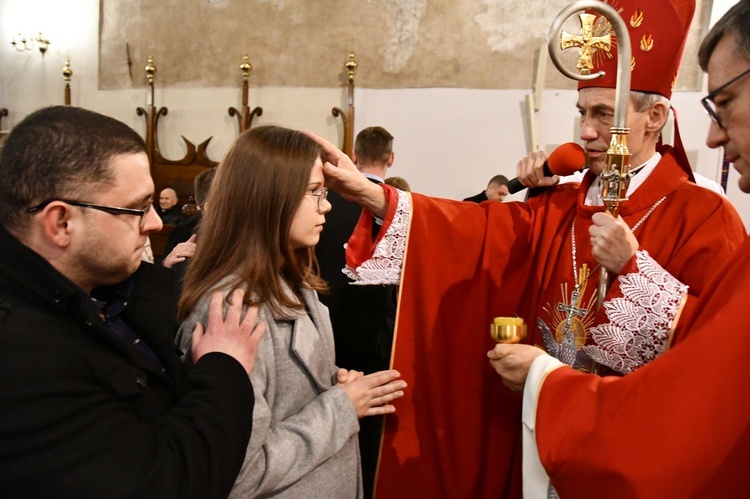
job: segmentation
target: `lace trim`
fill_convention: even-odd
[[[401,276],[401,271],[404,259],[408,226],[410,218],[411,206],[410,196],[406,192],[398,190],[398,198],[396,210],[393,219],[387,229],[385,234],[377,244],[371,258],[355,269],[348,267],[341,269],[343,273],[353,280],[352,285],[399,285]]]
[[[672,276],[644,251],[636,251],[637,272],[619,276],[620,288],[623,295],[604,303],[604,308],[609,322],[592,328],[590,332],[595,344],[583,348],[592,359],[621,373],[627,374],[652,361],[665,350],[669,330],[678,311],[682,296],[687,293],[688,287]]]

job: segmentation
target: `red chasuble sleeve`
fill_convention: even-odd
[[[750,474],[746,471],[750,458],[750,363],[747,356],[750,348],[750,241],[746,241],[727,266],[723,267],[699,303],[699,310],[689,324],[681,323],[685,340],[660,358],[624,378],[601,378],[576,372],[566,367],[551,372],[542,385],[537,409],[536,436],[541,460],[560,496],[578,498],[745,497],[750,486]]]
[[[494,344],[489,334],[489,326],[494,316],[515,315],[529,268],[528,245],[530,212],[524,204],[485,203],[481,205],[430,198],[412,193],[413,210],[410,223],[401,285],[392,363],[409,385],[404,398],[396,401],[397,413],[387,416],[375,494],[381,498],[481,498],[520,497],[520,398],[501,384],[487,362],[486,353]]]

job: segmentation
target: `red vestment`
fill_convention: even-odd
[[[694,316],[681,318],[678,328],[684,340],[667,354],[624,378],[601,378],[583,374],[564,367],[551,371],[542,385],[537,408],[536,437],[541,460],[560,496],[576,498],[747,497],[750,483],[747,467],[750,462],[750,363],[747,358],[750,351],[750,240],[724,265],[709,273],[717,277],[698,304]]]
[[[576,218],[577,262],[596,266],[590,250],[588,230],[592,215],[604,208],[584,206],[585,194],[594,177],[589,173],[581,186],[571,184],[556,186],[526,203],[464,203],[412,194],[412,209],[403,269],[392,364],[409,384],[405,397],[396,402],[397,414],[387,417],[376,489],[377,497],[481,498],[520,497],[520,397],[503,387],[487,361],[486,352],[494,346],[488,331],[493,317],[520,315],[529,326],[529,342],[540,344],[535,317],[547,318],[541,308],[568,302],[569,296],[561,296],[561,284],[568,282],[568,294],[573,287],[570,227]],[[674,276],[691,287],[691,293],[702,294],[711,263],[727,258],[744,236],[744,228],[734,209],[723,197],[691,183],[668,149],[659,165],[619,212],[631,227],[665,195],[665,199],[635,233],[641,246]],[[359,262],[373,249],[362,234],[371,230],[371,222],[364,215],[347,248],[347,260]],[[389,216],[393,216],[396,198],[389,190]],[[583,299],[585,304],[595,287],[596,274]],[[620,293],[616,279],[607,298]],[[591,311],[589,321],[603,321]]]

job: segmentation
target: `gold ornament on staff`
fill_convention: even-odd
[[[526,326],[522,318],[514,317],[495,317],[490,327],[490,333],[493,339],[499,343],[506,343],[513,344],[521,342],[526,337]]]
[[[626,142],[626,137],[630,130],[627,126],[627,112],[629,100],[631,73],[631,46],[627,26],[615,9],[602,1],[590,0],[579,0],[565,7],[554,20],[549,32],[548,47],[551,59],[559,71],[569,78],[580,81],[591,80],[605,76],[603,71],[593,74],[592,54],[597,50],[609,51],[612,45],[609,36],[593,36],[594,16],[586,13],[580,14],[581,28],[581,35],[572,35],[566,32],[560,33],[563,23],[575,13],[586,9],[595,11],[608,21],[614,29],[617,40],[618,51],[614,124],[610,127],[611,139],[604,168],[600,175],[601,183],[601,196],[607,212],[617,218],[620,204],[627,200],[627,192],[630,181],[630,155]],[[578,74],[571,72],[561,64],[557,49],[557,39],[561,50],[573,47],[579,47]],[[610,276],[607,270],[602,266],[598,286],[597,304],[599,309],[608,290]]]

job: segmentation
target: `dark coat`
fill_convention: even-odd
[[[163,372],[106,326],[87,294],[54,269],[48,262],[0,228],[0,381],[0,495],[5,498],[67,497],[86,498],[108,498],[227,497],[241,465],[250,434],[254,397],[249,379],[239,363],[225,354],[215,353],[203,356],[188,375],[178,360],[170,340],[175,329],[171,278],[165,269],[144,264],[135,275],[135,286],[122,318],[158,356],[164,367]]]
[[[202,213],[199,212],[191,217],[184,220],[177,225],[168,236],[166,248],[163,255],[162,262],[174,249],[179,244],[188,241],[192,235],[196,233],[198,225],[202,217]],[[182,286],[190,259],[188,258],[181,262],[175,263],[172,268],[176,282],[178,296],[182,293]]]
[[[166,211],[161,209],[157,204],[156,209],[162,221],[165,224],[177,225],[184,220],[182,213],[182,208],[180,205],[176,205]]]
[[[321,294],[320,299],[329,308],[335,341],[337,366],[346,368],[361,370],[367,373],[388,368],[394,329],[396,309],[396,286],[353,286],[348,283],[352,281],[341,272],[345,265],[345,252],[344,245],[348,240],[363,209],[355,203],[347,201],[331,190],[328,197],[333,209],[326,215],[326,223],[319,242],[315,249],[320,266],[322,277],[329,283],[330,291],[329,295]]]
[[[356,225],[362,210],[359,205],[345,200],[331,190],[328,196],[333,208],[326,216],[326,223],[316,250],[322,276],[330,285],[330,294],[320,294],[320,299],[329,309],[335,343],[336,363],[339,367],[362,371],[366,374],[389,369],[397,302],[397,287],[384,285],[358,286],[350,285],[351,280],[341,272],[345,265],[345,251],[344,247]],[[383,416],[361,418],[359,438],[364,492],[366,498],[371,498],[378,458],[383,421]]]
[[[479,203],[489,200],[486,194],[486,191],[482,191],[482,192],[476,195],[463,199],[463,201],[468,201],[472,202]]]

